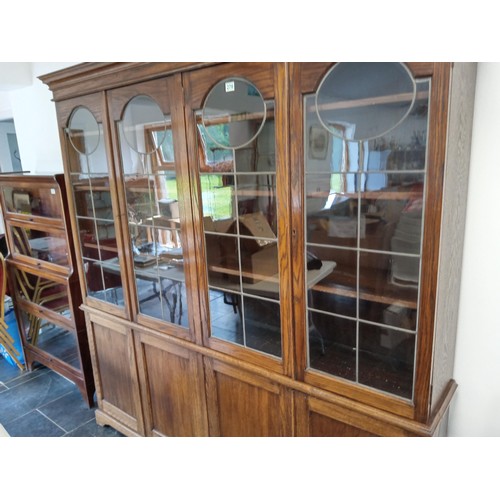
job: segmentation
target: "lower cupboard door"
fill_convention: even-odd
[[[131,330],[118,324],[99,318],[99,323],[93,320],[90,321],[92,335],[91,342],[93,353],[93,362],[95,366],[96,380],[99,408],[107,418],[105,422],[114,425],[114,421],[139,434],[143,434],[143,425],[138,380],[135,362],[134,345]],[[120,427],[121,432],[128,432]]]
[[[207,379],[207,400],[211,435],[216,436],[239,437],[267,437],[290,436],[292,432],[291,396],[290,391],[268,379],[228,365],[216,360],[205,358],[205,371]]]
[[[208,435],[208,429],[204,390],[203,368],[201,356],[184,348],[153,335],[136,332],[136,336],[138,343],[138,361],[142,392],[146,434],[152,436],[166,436],[179,437],[202,436]]]

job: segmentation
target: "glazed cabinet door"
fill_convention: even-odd
[[[287,190],[289,171],[286,167],[287,138],[285,114],[287,104],[284,92],[285,82],[283,65],[249,63],[219,65],[184,75],[186,127],[193,189],[191,193],[196,234],[198,274],[204,344],[212,349],[224,352],[274,371],[292,373],[290,332],[289,261],[286,257],[288,248],[288,203]]]
[[[434,289],[440,208],[444,136],[440,125],[446,121],[441,101],[446,82],[432,64],[372,63],[347,63],[327,64],[311,63],[292,66],[292,136],[302,137],[302,147],[293,149],[292,198],[299,200],[301,209],[294,211],[292,256],[297,268],[295,285],[301,300],[295,302],[298,364],[303,368],[302,377],[306,382],[409,417],[414,417],[416,403],[426,405],[433,333],[433,294],[426,291]]]
[[[104,93],[97,93],[57,103],[57,109],[66,175],[65,176],[72,215],[74,240],[78,243],[75,250],[79,263],[78,268],[84,301],[96,308],[123,317],[129,317],[126,281],[127,273],[121,251],[122,239],[120,229],[118,204],[115,194],[115,181],[108,151],[107,118]],[[118,262],[117,269],[110,269],[109,261]]]
[[[197,292],[190,273],[189,263],[194,261],[189,208],[189,189],[184,133],[183,97],[180,75],[174,77],[118,88],[108,92],[108,102],[117,179],[120,213],[123,213],[124,257],[129,274],[127,284],[131,292],[132,321],[185,339],[194,340],[199,329],[194,319],[198,317],[197,310]],[[117,273],[119,269],[119,262],[109,260],[106,265]]]

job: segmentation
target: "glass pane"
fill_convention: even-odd
[[[139,95],[132,98],[126,106],[121,124],[124,138],[131,149],[136,152],[148,155],[157,150],[162,144],[166,137],[166,123],[165,118],[161,109],[158,105],[151,97],[144,95]],[[151,135],[146,132],[148,126],[150,127],[155,126],[154,142],[151,139]]]
[[[241,292],[240,277],[240,268],[238,258],[238,241],[236,237],[218,235],[216,234],[205,234],[208,272],[209,286],[222,289]]]
[[[304,144],[305,148],[306,170],[307,173],[321,172],[325,173],[330,172],[353,172],[358,170],[357,153],[357,144],[344,141],[342,139],[331,134],[324,128],[320,121],[316,112],[315,99],[314,95],[305,96],[304,102],[306,135]]]
[[[75,109],[72,113],[69,121],[69,125],[67,131],[70,141],[75,150],[85,155],[90,155],[97,149],[101,137],[98,122],[92,113],[86,108],[81,106]]]
[[[208,135],[215,143],[223,148],[238,148],[247,145],[258,135],[266,119],[266,104],[258,89],[250,81],[239,78],[230,78],[218,82],[209,93],[203,106],[202,121]]]
[[[389,133],[369,142],[366,157],[366,167],[368,171],[401,170],[425,170],[426,160],[426,149],[428,130],[430,87],[430,80],[418,80],[417,85],[417,96],[411,112],[403,122]]]
[[[63,266],[69,266],[67,245],[64,233],[43,231],[21,227],[11,226],[10,229],[15,250],[20,254],[48,262],[54,263]]]
[[[244,339],[241,308],[241,295],[236,293],[228,292],[224,292],[219,290],[209,289],[210,310],[211,332],[212,336],[235,344],[244,345]]]
[[[87,280],[88,292],[92,297],[117,305],[124,305],[123,289],[120,272],[121,269],[118,263],[118,257],[101,262],[97,261],[91,261],[84,259]]]
[[[309,367],[320,371],[351,380],[356,380],[356,322],[335,316],[314,312],[309,312],[308,316],[309,352]]]
[[[358,200],[356,192],[358,188],[359,176],[354,174],[308,174],[306,180],[307,220],[307,238],[310,243],[324,244],[350,247],[357,246],[358,222]],[[361,232],[365,228],[361,227]]]
[[[106,174],[108,171],[106,154],[104,140],[99,140],[95,149],[89,153],[85,153],[77,150],[71,143],[71,138],[67,147],[67,156],[69,164],[69,171],[73,174],[82,174],[86,175],[91,174]],[[103,137],[103,126],[99,122],[98,127],[98,132],[101,137]]]
[[[401,63],[393,62],[382,63],[362,62],[340,62],[331,68],[320,84],[316,96],[317,113],[321,122],[328,131],[337,136],[348,140],[359,141],[381,136],[391,130],[403,121],[412,108],[416,93],[415,81],[406,66]]]
[[[384,300],[359,300],[359,314],[360,318],[368,321],[411,331],[416,331],[417,323],[417,302],[416,291],[405,291],[397,298],[391,299],[385,296],[381,297]]]
[[[267,297],[272,299],[279,300],[279,280],[278,257],[278,249],[276,243],[269,243],[253,252],[246,252],[247,247],[246,243],[252,243],[252,248],[255,244],[255,241],[242,238],[240,240],[241,271],[242,273],[243,291],[249,294]]]
[[[207,174],[201,174],[200,180],[205,230],[213,232],[226,232],[235,218],[235,180],[233,175]]]
[[[81,366],[79,357],[76,337],[74,333],[56,324],[23,311],[21,311],[21,327],[28,342],[52,356],[70,365],[81,371]]]
[[[17,269],[14,272],[16,283],[16,290],[21,298],[29,302],[43,307],[49,309],[62,315],[70,322],[71,316],[69,309],[68,295],[66,286],[49,279],[27,272]]]
[[[269,301],[259,300],[244,296],[245,340],[246,347],[279,357],[281,357],[281,339],[280,316],[280,310],[279,303]]]
[[[75,208],[77,216],[110,220],[114,220],[111,196],[109,189],[109,184],[106,178],[94,178],[78,179],[72,176],[73,182],[73,188],[75,204]]]
[[[356,318],[356,275],[357,253],[353,251],[324,247],[308,246],[308,259],[310,268],[307,272],[307,285],[308,289],[307,298],[308,308],[316,310],[330,312],[349,317]]]
[[[27,188],[3,187],[3,196],[6,206],[8,212],[25,214],[62,219],[61,205],[60,200],[60,191],[58,186],[55,184],[50,186],[45,185],[39,187],[35,186]]]
[[[392,174],[370,174],[363,177],[366,191],[361,194],[362,200],[362,226],[366,229],[361,235],[360,247],[395,252],[406,253],[420,255],[422,232],[423,206],[424,174],[411,174],[411,180],[408,175]]]
[[[268,235],[269,237],[274,238],[277,232],[276,215],[276,180],[275,175],[243,175],[237,177],[237,185],[236,194],[238,202],[238,212],[240,216],[240,224],[244,218],[251,219],[257,224],[257,219],[265,218],[267,222],[263,222],[268,229],[261,228],[262,236]]]
[[[415,335],[391,329],[360,323],[359,328],[359,340],[360,344],[359,361],[359,383],[409,399],[412,397],[415,350]]]

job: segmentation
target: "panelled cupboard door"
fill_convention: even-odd
[[[294,274],[297,365],[303,369],[299,376],[307,383],[410,418],[427,405],[432,355],[434,305],[435,275],[437,266],[439,223],[444,155],[447,92],[449,83],[445,65],[388,63],[305,63],[291,65],[291,136],[303,138],[292,148],[292,199],[299,200],[292,216],[292,259],[298,270]],[[309,270],[310,262],[320,264]]]
[[[200,355],[189,350],[167,341],[158,335],[148,334],[136,331],[137,357],[141,381],[141,390],[143,403],[146,435],[179,437],[202,436],[208,435],[208,427],[204,388],[203,363]]]
[[[65,170],[65,175],[76,250],[77,264],[84,302],[93,307],[121,317],[128,317],[128,287],[124,286],[127,275],[122,256],[118,249],[122,247],[122,238],[119,226],[116,222],[119,214],[115,183],[108,145],[106,103],[104,93],[96,93],[56,103]],[[118,262],[117,270],[111,270],[105,264],[111,260]]]
[[[111,422],[105,418],[101,423],[110,423],[114,426],[116,422],[120,430],[128,434],[129,430],[142,435],[144,431],[137,371],[135,360],[135,348],[131,330],[108,319],[93,317],[87,320],[88,325],[92,359],[96,381],[96,388],[99,407],[101,415],[95,414],[98,421],[100,416],[111,418]]]
[[[205,358],[205,370],[207,393],[207,403],[211,436],[232,437],[269,437],[292,436],[291,391],[268,379],[209,358]]]
[[[285,76],[284,65],[268,63],[230,63],[183,74],[189,159],[193,189],[191,193],[197,249],[197,261],[204,344],[212,349],[236,356],[240,359],[258,364],[269,370],[292,373],[290,296],[289,281],[288,238],[288,187],[289,170],[286,163],[287,147]]]
[[[189,263],[194,260],[192,256],[191,218],[189,214],[189,190],[187,162],[185,157],[183,99],[180,75],[114,89],[107,93],[120,209],[125,237],[124,256],[129,272],[127,284],[131,291],[132,319],[138,323],[177,336],[191,340],[195,338],[196,326],[193,321],[197,307],[197,293],[191,277]],[[110,269],[117,269],[117,263],[109,260],[107,264]]]

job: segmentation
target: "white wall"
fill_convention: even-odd
[[[33,174],[52,173],[63,172],[63,167],[55,108],[50,90],[37,77],[43,74],[75,64],[76,63],[46,63],[39,62],[32,63],[33,77],[31,85],[18,90],[9,91],[10,102],[17,135],[18,144],[23,168]]]
[[[496,205],[500,199],[500,157],[496,149],[500,143],[500,63],[480,63],[478,67],[469,186],[459,320],[454,377],[458,384],[458,390],[450,411],[449,436],[500,436],[500,220]]]
[[[15,128],[13,123],[7,122],[0,122],[0,172],[8,172],[12,171],[12,163],[10,151],[7,134],[10,133],[16,133]]]

